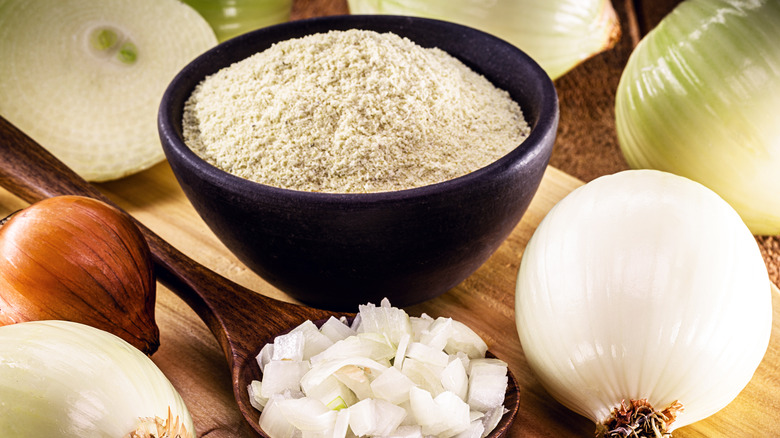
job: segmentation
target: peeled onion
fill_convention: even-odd
[[[620,23],[610,0],[450,0],[349,0],[348,4],[351,14],[390,14],[418,16],[455,22],[490,33],[511,43],[527,53],[555,80],[592,56],[610,49],[616,44],[621,34]]]
[[[191,416],[179,393],[152,360],[123,340],[107,332],[79,323],[53,320],[26,322],[0,327],[0,430],[3,437],[24,437],[134,438],[189,438],[194,436],[195,431]]]
[[[766,353],[772,329],[772,294],[768,274],[757,243],[734,209],[714,192],[689,179],[656,170],[630,170],[596,179],[570,193],[550,210],[532,236],[522,256],[516,287],[516,318],[519,337],[530,366],[549,393],[562,404],[604,428],[614,428],[616,413],[642,411],[659,420],[656,425],[670,431],[708,417],[729,404],[747,385]],[[640,434],[631,436],[656,437],[661,435]]]
[[[780,235],[780,125],[778,110],[780,106],[780,4],[777,0],[687,0],[682,2],[643,38],[630,56],[617,88],[615,112],[617,136],[624,156],[630,167],[656,169],[674,173],[700,182],[720,195],[734,207],[755,235]]]

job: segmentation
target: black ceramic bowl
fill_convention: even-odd
[[[559,116],[556,90],[550,78],[530,57],[509,43],[477,30],[447,22],[419,18],[375,15],[371,16],[337,16],[295,21],[254,31],[225,42],[194,60],[177,75],[164,94],[159,115],[159,130],[166,156],[185,194],[210,228],[243,263],[282,291],[308,305],[326,309],[355,311],[358,304],[389,298],[394,306],[405,306],[431,299],[455,287],[485,262],[519,222],[539,186],[553,147]],[[333,194],[296,191],[267,186],[236,177],[203,161],[184,144],[181,133],[183,106],[196,85],[206,76],[271,46],[275,42],[331,30],[345,30],[353,28],[395,33],[426,47],[440,47],[508,93],[518,102],[532,130],[529,137],[506,156],[475,172],[442,183],[401,191],[360,194]]]

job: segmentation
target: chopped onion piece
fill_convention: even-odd
[[[401,370],[411,338],[410,334],[406,334],[402,336],[398,344],[394,358],[393,366]]]
[[[406,355],[409,358],[418,360],[424,363],[443,368],[447,366],[449,361],[448,355],[443,351],[418,342],[414,342],[409,345]]]
[[[470,363],[471,359],[468,356],[468,355],[463,352],[458,352],[449,356],[453,359],[452,360],[456,359],[460,360],[464,367],[467,371],[467,373],[470,372]]]
[[[304,389],[306,396],[320,401],[330,408],[335,410],[339,410],[352,405],[358,401],[356,395],[345,385],[334,376],[332,375],[323,380],[319,385],[313,385]]]
[[[397,345],[404,334],[411,334],[412,330],[410,318],[406,312],[399,308],[391,307],[387,299],[383,299],[381,305],[378,307],[370,303],[359,306],[359,313],[362,321],[357,329],[357,333],[381,333],[388,337],[388,338],[393,345]]]
[[[459,434],[455,435],[455,438],[481,438],[485,430],[485,426],[482,421],[478,420],[472,420],[468,428]]]
[[[350,365],[360,366],[359,367],[372,369],[377,372],[377,375],[387,367],[371,359],[360,357],[353,357],[351,358],[341,359],[329,361],[323,361],[312,366],[311,370],[303,376],[300,383],[302,388],[306,388],[311,386],[320,384],[325,379],[343,367]]]
[[[268,401],[260,416],[259,423],[260,427],[270,436],[274,438],[293,438],[297,430],[286,418],[279,407],[279,402],[284,400],[285,396],[281,394],[274,394]]]
[[[349,420],[351,415],[349,409],[339,410],[332,434],[332,438],[345,438],[349,429]]]
[[[445,352],[453,354],[458,351],[463,351],[471,358],[480,357],[484,357],[487,350],[487,346],[479,335],[478,335],[466,325],[450,318],[437,318],[429,327],[427,332],[420,341],[432,346],[437,346],[441,341],[439,338],[443,336],[445,339],[443,348]]]
[[[248,388],[252,406],[262,410],[261,427],[272,438],[342,438],[360,436],[380,436],[384,438],[481,438],[495,428],[504,413],[503,403],[508,383],[507,364],[497,359],[485,358],[486,346],[480,337],[465,325],[449,318],[409,317],[404,310],[391,307],[387,299],[378,307],[370,303],[362,307],[350,326],[345,320],[330,318],[318,330],[312,322],[304,323],[264,347],[256,358],[264,373],[262,382],[253,382]]]
[[[248,392],[251,405],[256,409],[262,411],[268,401],[268,398],[262,396],[262,382],[256,380],[251,382],[248,386]]]
[[[443,435],[450,436],[456,435],[466,430],[470,425],[470,409],[468,404],[455,394],[449,391],[445,391],[434,398],[434,401],[439,408],[446,419],[445,423],[447,427]]]
[[[337,412],[329,409],[322,402],[306,397],[281,400],[278,403],[278,408],[287,421],[300,431],[319,431],[332,429],[335,424]]]
[[[370,385],[373,393],[376,398],[387,400],[395,404],[401,404],[409,399],[409,392],[411,388],[415,386],[414,382],[395,367],[389,367],[373,380]]]
[[[498,424],[503,416],[508,410],[502,406],[498,406],[486,412],[484,416],[481,420],[484,426],[484,430],[482,436],[483,437],[487,436]]]
[[[384,438],[423,438],[422,432],[420,426],[406,425],[401,425],[394,431],[389,435]]]
[[[268,398],[277,393],[283,392],[288,390],[293,391],[299,391],[301,379],[308,370],[310,366],[308,362],[293,361],[285,360],[275,360],[266,364],[263,375],[261,396]]]
[[[361,313],[357,313],[350,326],[351,329],[357,331],[357,330],[360,325],[362,321]]]
[[[410,323],[412,327],[412,335],[414,339],[421,340],[423,343],[423,333],[428,330],[431,325],[435,320],[424,312],[421,316],[417,317],[410,317]],[[428,342],[424,342],[430,345],[432,345]]]
[[[256,357],[257,362],[260,368],[261,372],[264,372],[265,365],[273,359],[274,343],[269,343],[264,345]]]
[[[332,316],[320,327],[320,332],[327,337],[333,342],[336,342],[358,334],[350,326]]]
[[[447,391],[443,392],[434,398],[430,392],[415,387],[410,390],[410,399],[412,411],[422,429],[423,435],[453,436],[467,429],[470,424],[470,410],[468,405],[456,395]]]
[[[484,412],[500,406],[503,402],[508,380],[506,363],[497,359],[472,359],[470,365],[471,370],[469,378],[468,403],[473,409]]]
[[[423,389],[414,386],[410,391],[410,402],[411,410],[415,418],[422,428],[423,433],[427,435],[432,435],[430,430],[431,426],[441,422],[438,410],[431,393]]]
[[[422,329],[420,335],[420,342],[424,343],[429,346],[443,350],[447,344],[450,336],[453,330],[451,318],[439,318],[435,320],[431,320],[429,324]]]
[[[309,360],[314,356],[324,351],[334,343],[331,339],[321,333],[318,327],[310,320],[301,324],[292,330],[290,333],[301,333],[303,336],[303,356],[302,360]]]
[[[440,376],[444,368],[425,363],[415,359],[406,357],[401,371],[417,384],[417,386],[436,395],[444,391]]]
[[[376,333],[363,333],[349,337],[332,344],[332,347],[311,358],[311,362],[314,364],[324,361],[349,358],[352,357],[365,357],[377,361],[387,360],[395,357],[396,349],[387,342],[386,338]]]
[[[348,407],[347,403],[343,397],[339,396],[336,397],[330,400],[326,405],[329,409],[331,409],[335,411],[339,411]]]
[[[366,369],[353,365],[347,365],[337,370],[333,375],[337,379],[346,386],[361,400],[372,398],[373,394],[370,384],[369,376],[367,374],[368,369]]]
[[[359,436],[386,436],[391,434],[401,423],[407,414],[406,410],[385,400],[377,399],[366,399],[357,403],[349,408],[350,414],[349,423],[350,427],[355,434]]]
[[[462,399],[467,399],[467,395],[469,379],[465,368],[462,361],[458,358],[454,358],[450,362],[444,369],[441,374],[441,383],[444,390],[452,392],[459,396]]]
[[[305,337],[303,333],[299,331],[300,332],[291,332],[284,335],[277,336],[274,341],[272,360],[276,361],[281,360],[296,361],[300,361],[304,360],[304,343]]]
[[[476,372],[488,374],[502,375],[506,375],[507,363],[501,360],[494,358],[483,358],[485,357],[471,360],[470,361],[469,369],[471,374]]]

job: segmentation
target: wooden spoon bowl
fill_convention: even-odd
[[[279,335],[307,320],[322,321],[331,316],[341,316],[346,314],[317,309],[272,299],[252,291],[212,271],[183,254],[136,219],[137,225],[145,236],[153,257],[157,279],[184,300],[206,324],[218,342],[227,360],[231,372],[233,391],[240,411],[259,436],[267,436],[259,427],[259,412],[250,405],[247,387],[251,381],[263,377],[254,358],[262,347]],[[64,195],[88,196],[115,205],[96,188],[77,175],[63,163],[6,120],[0,116],[0,185],[24,200],[31,203],[45,198]],[[515,378],[510,371],[504,406],[508,411],[489,437],[494,438],[504,436],[515,418],[519,407],[519,389]]]

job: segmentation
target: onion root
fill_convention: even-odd
[[[597,431],[596,436],[600,438],[665,438],[671,436],[671,426],[679,412],[683,410],[683,405],[678,401],[673,402],[670,406],[661,411],[656,411],[646,399],[631,400],[628,407],[623,400],[619,407],[614,408],[611,416],[601,424]]]
[[[174,419],[169,406],[168,411],[168,416],[166,420],[156,417],[151,417],[142,419],[138,429],[129,434],[124,438],[190,438],[193,436],[188,431],[184,423],[180,421],[177,415]]]

